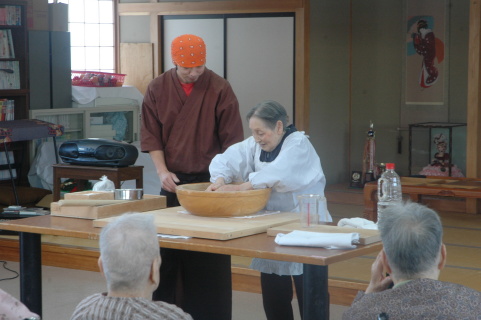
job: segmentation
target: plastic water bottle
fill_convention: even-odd
[[[386,171],[383,173],[378,181],[378,192],[377,215],[377,221],[379,222],[383,215],[385,211],[388,207],[402,202],[402,191],[400,178],[398,174],[394,171],[395,167],[395,163],[386,163]]]

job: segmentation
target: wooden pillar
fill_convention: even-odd
[[[305,131],[309,134],[309,92],[310,88],[309,83],[309,34],[310,30],[309,25],[309,11],[308,2],[306,2],[306,8],[299,8],[295,10],[295,59],[295,99],[294,103],[296,127],[300,130]]]
[[[466,155],[467,161],[466,165],[467,177],[474,178],[479,178],[481,175],[481,92],[480,88],[481,82],[481,65],[480,61],[481,37],[481,4],[480,0],[470,0],[469,44],[468,65],[468,84],[467,119],[467,153]],[[476,199],[466,200],[466,210],[470,213],[477,213],[481,211],[481,201]]]
[[[150,13],[150,35],[151,41],[153,45],[153,62],[154,78],[158,76],[164,72],[162,64],[161,66],[162,56],[162,41],[161,34],[162,32],[160,23],[161,17],[156,13]]]

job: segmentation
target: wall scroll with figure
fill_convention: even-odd
[[[425,0],[421,1],[413,0],[406,0],[406,45],[404,97],[406,105],[445,105],[448,92],[446,88],[448,84],[447,67],[448,59],[446,59],[447,50],[445,50],[447,38],[446,18],[447,0]]]

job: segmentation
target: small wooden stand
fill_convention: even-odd
[[[108,177],[108,179],[112,181],[117,189],[121,188],[121,181],[130,180],[136,180],[136,188],[143,188],[143,166],[113,167],[82,166],[65,164],[56,164],[52,166],[53,168],[53,185],[54,183],[53,198],[54,203],[60,199],[60,190],[61,178],[68,178],[84,180],[99,180],[104,175]]]

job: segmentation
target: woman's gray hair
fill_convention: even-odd
[[[99,245],[104,273],[109,290],[120,291],[131,291],[140,289],[144,287],[150,275],[152,263],[160,254],[156,228],[154,224],[154,217],[149,214],[131,213],[122,215],[108,224],[101,230]]]
[[[399,278],[406,279],[411,279],[421,277],[424,273],[428,272],[437,265],[441,244],[442,246],[443,229],[439,216],[435,211],[417,203],[408,202],[387,208],[378,224],[383,245],[390,265],[394,272]]]
[[[280,119],[283,125],[283,129],[287,127],[288,117],[287,113],[284,107],[279,103],[275,101],[271,100],[267,100],[258,104],[254,107],[248,112],[246,117],[248,122],[253,116],[262,120],[263,120],[270,129],[274,130],[277,123]]]

